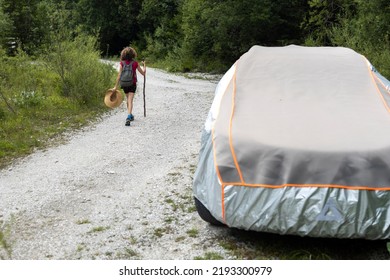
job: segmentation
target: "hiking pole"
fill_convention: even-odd
[[[144,112],[144,117],[146,117],[146,102],[145,93],[146,77],[146,73],[144,73],[144,77],[143,90],[143,96]],[[144,71],[146,67],[145,64],[145,60],[144,62]]]

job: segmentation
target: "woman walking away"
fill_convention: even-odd
[[[137,83],[137,77],[136,70],[138,70],[144,77],[146,73],[146,66],[143,60],[143,70],[135,59],[137,55],[136,51],[132,47],[127,47],[122,50],[120,58],[120,67],[115,86],[113,90],[117,90],[119,84],[123,90],[126,96],[127,100],[127,106],[128,114],[125,125],[130,127],[130,122],[134,120],[134,117],[132,113],[134,95],[136,91]]]

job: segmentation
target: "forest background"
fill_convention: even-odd
[[[138,59],[145,59],[149,65],[176,72],[198,71],[214,73],[222,73],[253,45],[280,46],[292,44],[312,46],[342,46],[351,48],[367,57],[374,66],[386,77],[390,78],[390,2],[385,0],[225,0],[9,0],[0,0],[0,167],[5,165],[11,157],[23,155],[70,128],[79,127],[105,110],[101,101],[105,91],[114,85],[115,73],[112,67],[100,62],[101,57],[117,57],[124,46],[132,45],[138,52]]]

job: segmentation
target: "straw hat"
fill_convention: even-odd
[[[111,108],[115,108],[119,106],[122,102],[123,101],[123,97],[119,90],[113,91],[113,89],[109,89],[106,93],[105,95],[104,102],[106,105],[107,106]]]

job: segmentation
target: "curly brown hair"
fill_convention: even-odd
[[[137,55],[136,51],[132,48],[131,47],[127,47],[123,49],[121,53],[120,59],[123,60],[131,60],[138,56]]]

